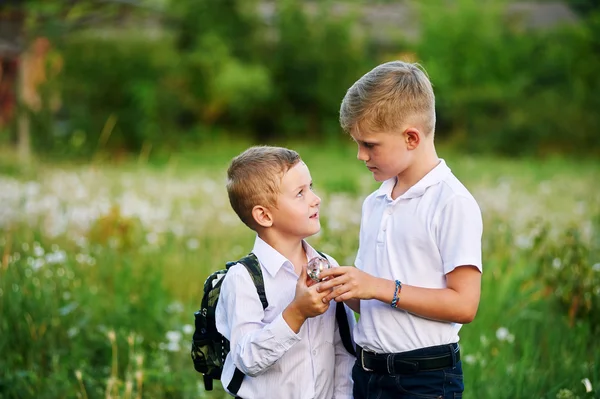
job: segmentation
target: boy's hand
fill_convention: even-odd
[[[326,296],[330,293],[330,290],[317,290],[318,285],[309,282],[310,278],[307,273],[306,265],[304,265],[296,286],[295,296],[292,302],[286,308],[283,313],[283,317],[292,330],[298,333],[303,323],[309,318],[317,316],[324,313],[329,307],[329,300],[325,300]]]
[[[317,284],[319,292],[331,292],[322,299],[327,303],[334,298],[336,302],[345,301],[353,298],[362,299],[371,299],[374,297],[372,290],[376,282],[373,276],[358,269],[352,266],[341,266],[322,271],[320,277],[327,280]]]

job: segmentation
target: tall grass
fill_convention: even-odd
[[[1,168],[0,185],[0,398],[103,398],[226,398],[218,383],[214,392],[204,392],[200,377],[193,369],[189,354],[194,310],[199,306],[202,283],[208,274],[251,249],[253,237],[230,210],[223,184],[227,162],[240,148],[232,146],[218,152],[207,150],[170,160],[159,166],[131,164],[121,165],[40,165],[22,175],[17,169]],[[600,287],[590,284],[581,287],[568,271],[577,269],[592,281],[600,275],[597,216],[600,209],[597,165],[557,159],[543,162],[534,160],[510,161],[442,153],[455,173],[466,183],[480,203],[484,216],[484,267],[482,299],[476,321],[460,330],[467,398],[575,398],[600,397],[600,345],[595,322]],[[378,185],[355,159],[353,147],[322,148],[296,145],[312,171],[316,190],[323,198],[323,230],[309,242],[345,264],[352,264],[357,246],[361,199]],[[567,232],[577,230],[576,250],[583,254],[575,264],[561,252]],[[570,312],[569,293],[596,298],[590,311]],[[586,393],[585,380],[594,390]]]

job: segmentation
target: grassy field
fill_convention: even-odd
[[[189,354],[194,310],[199,306],[201,286],[207,274],[250,250],[254,237],[230,210],[224,187],[224,174],[229,158],[245,147],[243,142],[170,157],[156,157],[151,164],[132,161],[116,165],[98,161],[83,165],[41,162],[26,170],[18,169],[5,152],[0,159],[0,398],[226,398],[218,383],[213,393],[204,392],[201,377],[193,369]],[[476,320],[461,330],[466,392],[464,398],[600,398],[600,187],[600,164],[592,160],[507,160],[439,152],[479,201],[484,217],[484,267],[482,300]],[[322,231],[308,241],[337,258],[340,263],[351,264],[356,253],[361,202],[377,186],[368,172],[356,159],[353,145],[310,147],[294,144],[311,169],[317,193],[322,196]]]

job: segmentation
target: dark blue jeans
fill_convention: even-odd
[[[357,359],[352,371],[352,375],[354,383],[353,395],[355,399],[445,399],[462,398],[462,393],[464,389],[462,367],[461,360],[449,368],[429,371],[420,371],[415,373],[390,375],[366,371],[362,368],[361,359]],[[447,346],[424,348],[410,352],[410,357],[425,357],[443,354],[448,352]]]

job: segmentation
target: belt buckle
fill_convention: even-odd
[[[361,350],[361,365],[364,371],[371,372],[373,372],[373,370],[368,368],[365,366],[364,357],[364,350],[365,349]]]

